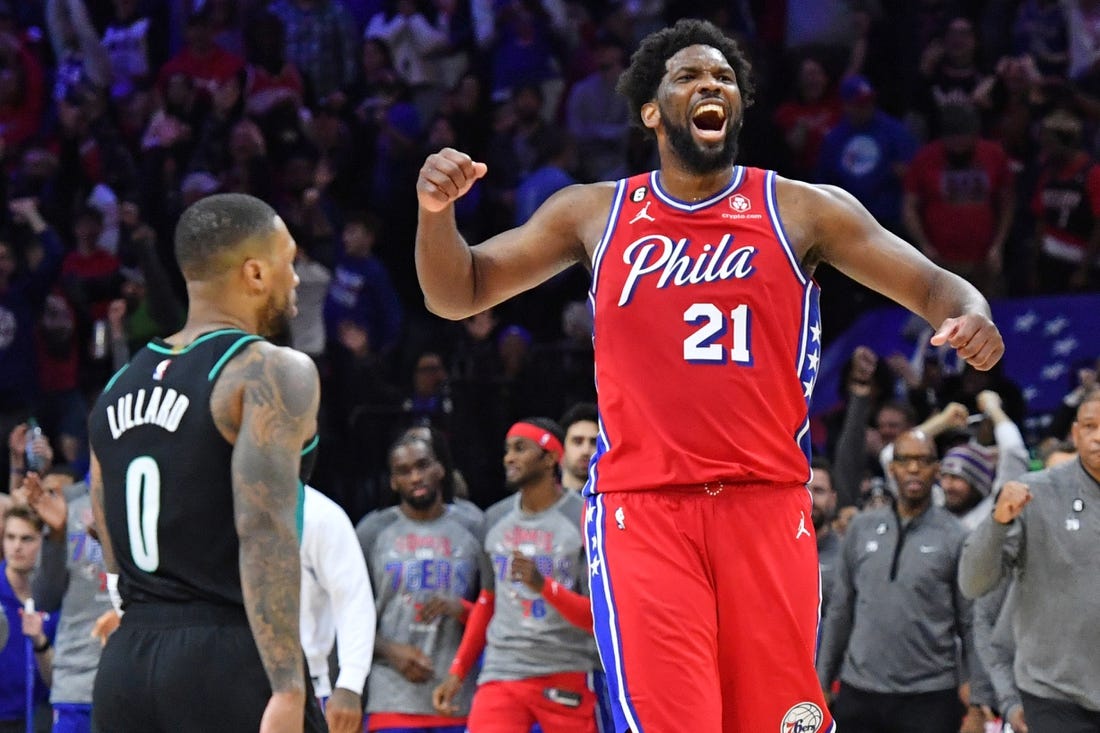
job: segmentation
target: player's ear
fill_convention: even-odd
[[[642,105],[640,113],[641,119],[646,128],[651,129],[655,129],[660,122],[660,111],[659,106],[656,101],[651,101]]]
[[[267,277],[266,266],[262,260],[252,257],[246,259],[241,265],[241,275],[250,294],[262,293],[267,287],[266,281]]]

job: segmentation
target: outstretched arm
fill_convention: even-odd
[[[300,560],[298,546],[297,508],[300,499],[298,477],[301,445],[315,432],[319,395],[318,377],[313,363],[299,352],[258,343],[239,359],[240,426],[233,446],[232,471],[235,522],[240,544],[240,574],[245,608],[255,641],[274,695],[263,718],[267,724],[297,716],[300,731],[305,691],[305,677],[299,631]]]
[[[447,148],[428,157],[421,169],[417,184],[419,212],[415,251],[416,268],[427,306],[434,314],[457,320],[480,312],[546,280],[587,256],[584,242],[594,242],[605,223],[614,189],[611,184],[572,186],[556,193],[522,226],[502,233],[475,247],[469,247],[458,232],[453,203],[467,192],[488,171],[485,165],[456,150]]]
[[[804,263],[828,262],[860,283],[885,295],[923,318],[937,330],[930,341],[934,345],[950,344],[974,369],[989,370],[1001,357],[1005,348],[1000,333],[992,322],[988,303],[978,290],[964,279],[935,265],[915,248],[882,227],[851,194],[833,186],[816,186],[783,180],[779,185],[781,209],[786,222],[790,218],[797,239],[809,244],[801,254]]]

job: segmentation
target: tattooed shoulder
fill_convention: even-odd
[[[319,380],[315,366],[309,357],[297,351],[265,342],[258,342],[248,345],[243,352],[227,364],[212,392],[210,404],[211,413],[220,433],[230,442],[234,443],[240,428],[245,397],[251,401],[276,406],[283,417],[295,420],[315,416],[319,399]]]

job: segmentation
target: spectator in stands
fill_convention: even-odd
[[[447,32],[430,21],[425,14],[428,3],[424,0],[386,0],[385,9],[372,17],[364,33],[364,39],[379,39],[386,43],[392,55],[393,66],[399,77],[410,91],[412,99],[422,119],[430,119],[438,108],[443,93],[441,71],[435,58],[450,47],[450,39]]]
[[[913,241],[929,258],[973,283],[989,297],[998,285],[1006,239],[1010,231],[1015,210],[1015,188],[1007,157],[999,144],[979,139],[980,123],[977,112],[970,102],[940,106],[939,139],[919,148],[906,173],[903,218]]]
[[[337,332],[346,321],[365,329],[369,336],[371,350],[379,354],[389,353],[395,348],[402,328],[402,310],[387,269],[373,252],[377,236],[378,218],[367,213],[350,213],[343,228],[342,252],[337,259],[324,308],[324,318],[330,339],[337,341]]]
[[[87,95],[107,92],[111,84],[112,76],[110,59],[93,25],[83,0],[47,0],[47,15],[49,34],[57,64],[53,95],[55,102],[65,101],[74,105],[80,104]]]
[[[884,227],[900,233],[902,192],[901,183],[917,146],[915,139],[899,121],[877,108],[875,92],[869,81],[861,76],[851,76],[841,82],[840,95],[845,117],[826,135],[822,144],[818,177],[821,182],[838,185],[857,197]]]
[[[207,2],[188,16],[186,28],[186,47],[160,67],[158,75],[158,88],[164,93],[171,78],[179,73],[189,79],[193,87],[208,97],[222,84],[239,73],[245,65],[242,58],[222,48],[215,43],[210,11],[211,4]]]
[[[1039,138],[1043,155],[1043,165],[1032,203],[1032,211],[1037,220],[1035,252],[1037,257],[1036,275],[1038,293],[1094,291],[1100,275],[1100,260],[1097,255],[1100,244],[1100,166],[1094,163],[1082,145],[1082,123],[1078,118],[1064,111],[1056,111],[1043,119]]]
[[[575,167],[576,161],[575,149],[572,140],[567,133],[548,126],[534,137],[534,143],[536,154],[531,172],[521,179],[515,193],[515,225],[519,226],[526,222],[539,206],[558,190],[576,183],[570,172]]]
[[[615,91],[615,85],[625,66],[626,50],[609,36],[596,41],[595,54],[596,69],[573,86],[568,95],[567,108],[568,128],[577,144],[578,176],[585,182],[604,180],[616,180],[627,175],[627,148],[630,126],[629,109],[625,99]]]
[[[841,105],[823,62],[816,57],[808,56],[799,61],[794,93],[776,109],[773,119],[783,135],[789,159],[787,163],[792,176],[802,178],[811,177],[817,169],[819,156],[824,136],[841,120]]]
[[[957,16],[950,19],[943,32],[942,39],[929,44],[921,60],[921,71],[924,78],[919,106],[929,139],[942,137],[943,110],[948,105],[973,105],[975,93],[986,79],[978,64],[978,42],[973,24],[967,17]]]
[[[244,90],[247,111],[251,115],[262,117],[278,106],[289,105],[296,111],[303,105],[305,89],[302,77],[295,65],[286,59],[285,27],[279,17],[265,10],[251,18],[245,33],[246,80]]]
[[[32,598],[31,578],[36,566],[42,542],[43,521],[24,503],[7,508],[2,515],[3,547],[3,560],[0,565],[0,602],[10,631],[4,647],[0,649],[0,728],[16,733],[26,730],[25,673],[28,662],[22,618],[24,603]],[[51,614],[35,635],[32,643],[35,671],[33,698],[36,733],[45,733],[50,730],[49,686],[48,679],[53,656],[52,647],[59,619],[58,614]]]
[[[818,551],[821,582],[821,613],[825,614],[829,605],[840,556],[841,539],[832,527],[837,515],[838,493],[833,484],[831,468],[827,459],[817,457],[811,462],[812,476],[808,487],[812,496],[811,516],[815,532]]]
[[[111,96],[117,99],[126,97],[150,85],[155,78],[157,69],[164,63],[167,46],[166,30],[157,20],[138,0],[113,0],[113,16],[107,24],[102,39],[102,44],[110,61],[112,73]]]
[[[6,323],[0,343],[0,434],[5,434],[16,424],[26,417],[36,391],[36,377],[34,361],[34,327],[59,270],[62,257],[62,245],[56,233],[42,217],[33,199],[13,199],[8,202],[8,208],[14,218],[29,229],[35,240],[28,248],[22,263],[15,239],[10,236],[0,237],[0,322]]]
[[[356,79],[358,66],[359,42],[352,18],[342,3],[332,0],[276,0],[269,5],[269,10],[283,21],[286,34],[286,55],[306,80],[307,86],[306,102],[311,106],[332,103],[338,110],[347,102],[346,94]]]
[[[1018,5],[1013,25],[1013,52],[1017,57],[1026,56],[1032,59],[1040,75],[1056,79],[1066,77],[1069,58],[1068,49],[1068,29],[1064,5],[1056,0],[1025,0]]]
[[[42,122],[45,97],[45,79],[41,64],[31,51],[13,34],[0,32],[0,142],[4,147],[4,153],[21,152],[23,148],[39,130]]]
[[[568,491],[581,491],[587,482],[590,464],[596,452],[599,429],[599,417],[595,404],[586,402],[572,404],[563,415],[560,424],[565,432],[563,456],[561,463],[561,486]]]
[[[72,464],[86,461],[87,432],[86,427],[88,405],[81,391],[79,368],[81,364],[76,328],[76,317],[68,302],[59,294],[53,293],[47,298],[35,332],[35,355],[37,367],[39,395],[36,407],[36,416],[46,435],[54,436],[65,462]]]

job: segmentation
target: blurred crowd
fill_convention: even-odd
[[[413,273],[414,181],[425,154],[451,145],[488,164],[488,174],[456,205],[459,227],[471,243],[523,222],[553,192],[572,183],[620,177],[655,166],[655,149],[633,122],[614,84],[641,37],[683,15],[707,17],[743,41],[757,74],[757,101],[745,114],[738,162],[844,188],[857,196],[882,224],[992,297],[1096,292],[1100,286],[1100,23],[1100,3],[1089,0],[927,0],[899,3],[859,0],[209,0],[0,0],[0,434],[12,437],[8,461],[15,490],[34,455],[78,482],[87,468],[86,414],[98,391],[138,347],[181,326],[187,297],[172,252],[173,228],[182,208],[211,192],[248,192],[274,205],[299,245],[299,312],[285,341],[316,359],[322,378],[321,443],[313,485],[337,501],[353,521],[394,502],[388,446],[409,427],[431,427],[446,439],[460,477],[458,495],[484,509],[507,495],[500,449],[508,425],[525,415],[562,416],[574,403],[595,401],[587,272],[575,267],[535,290],[457,324],[427,314]],[[1079,402],[1096,380],[1096,363],[1082,362],[1046,432],[1026,445],[1018,429],[1029,410],[1020,389],[1001,372],[952,371],[932,355],[915,359],[861,348],[853,352],[842,383],[843,404],[823,418],[813,492],[824,569],[854,514],[899,501],[894,441],[917,425],[936,440],[933,453],[907,452],[906,470],[939,466],[923,480],[936,503],[971,527],[990,510],[993,486],[1064,451]],[[820,272],[826,343],[880,299],[825,267]],[[822,682],[844,675],[835,648]],[[992,711],[1004,707],[991,692],[979,702]]]

